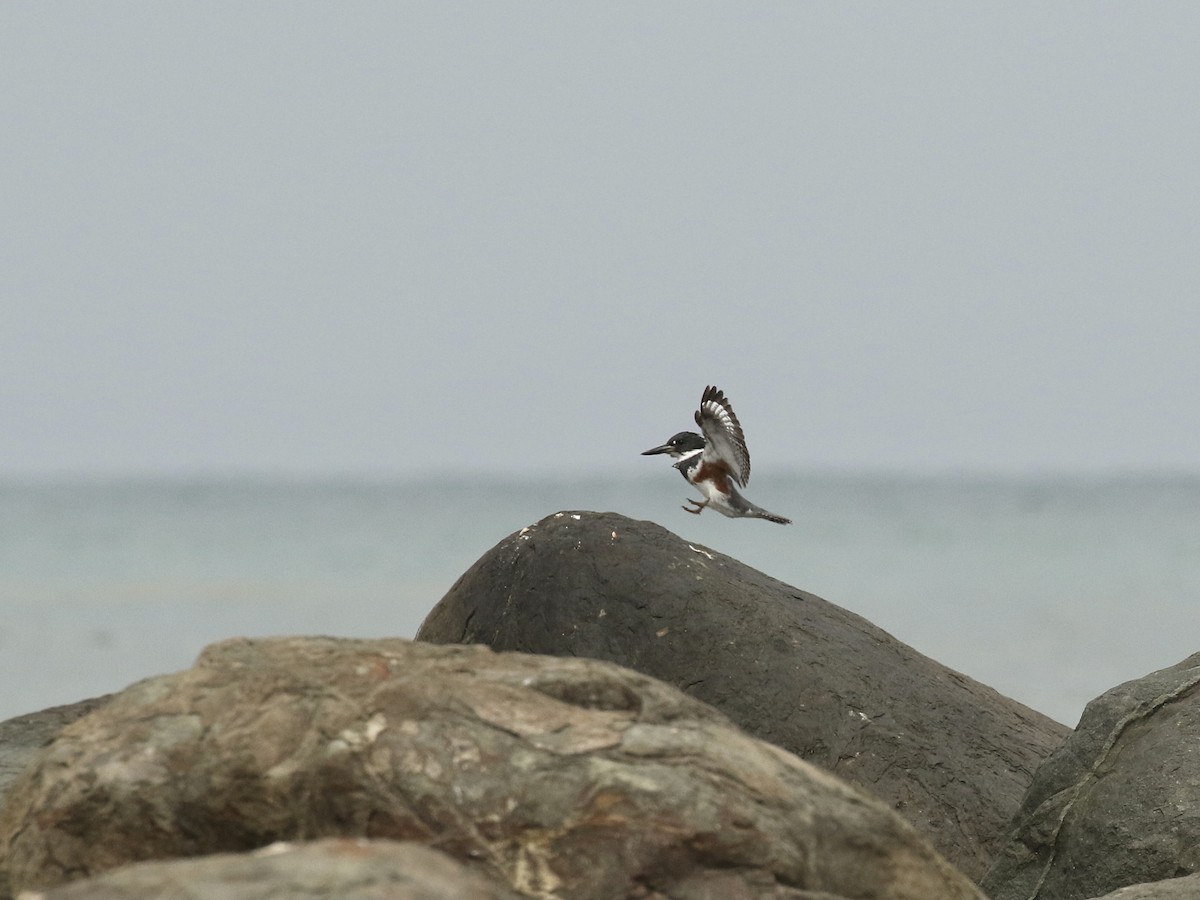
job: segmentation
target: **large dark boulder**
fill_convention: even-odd
[[[1074,734],[1041,766],[1016,816],[1012,836],[983,882],[995,900],[1080,900],[1105,894],[1122,887],[1200,872],[1200,653],[1176,665],[1111,689],[1088,705]]]
[[[62,730],[13,784],[0,818],[0,857],[16,890],[47,888],[139,861],[251,850],[275,842],[346,836],[421,842],[450,855],[506,888],[531,897],[587,900],[638,897],[648,900],[838,900],[983,900],[978,890],[893,811],[824,771],[736,729],[719,712],[651,678],[605,662],[495,653],[484,647],[442,647],[399,640],[278,639],[228,641],[206,649],[193,669],[140,682]]]
[[[978,878],[1004,839],[1006,827],[1040,762],[1065,739],[1069,729],[918,653],[860,617],[703,546],[692,545],[659,526],[610,513],[571,512],[556,514],[501,541],[460,578],[422,624],[417,639],[438,643],[479,642],[497,649],[607,659],[659,678],[720,709],[744,729],[875,793],[924,832],[941,852],[967,874]]]
[[[224,900],[438,900],[520,900],[520,896],[445,855],[418,844],[346,839],[326,839],[309,843],[275,844],[255,852],[137,863],[35,895],[38,900],[196,900],[203,897]]]

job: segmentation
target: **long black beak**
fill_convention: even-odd
[[[656,455],[670,452],[674,448],[669,444],[665,444],[645,451],[640,455]]]

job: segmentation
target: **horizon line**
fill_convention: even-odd
[[[659,478],[663,472],[639,472],[628,466],[601,470],[593,469],[583,476],[564,468],[530,473],[507,469],[437,469],[415,476],[410,470],[353,468],[304,469],[298,468],[215,467],[168,469],[159,468],[71,470],[0,470],[0,486],[52,486],[119,484],[186,484],[251,482],[285,484],[379,483],[397,484],[486,481],[513,484],[574,480],[591,483],[611,481],[641,481]],[[970,465],[918,466],[855,465],[807,465],[773,469],[756,477],[761,482],[795,478],[992,481],[1047,481],[1200,480],[1200,467],[1129,465],[1080,466],[992,466]]]

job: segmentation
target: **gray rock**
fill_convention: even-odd
[[[131,864],[92,878],[81,880],[43,892],[25,892],[21,900],[195,900],[206,897],[224,900],[300,900],[324,898],[343,900],[519,900],[519,895],[473,871],[444,854],[416,844],[356,839],[326,839],[309,843],[272,845],[255,852]]]
[[[464,574],[423,623],[417,638],[437,643],[478,642],[498,649],[605,659],[647,673],[719,708],[742,728],[875,793],[917,826],[952,863],[977,878],[1004,841],[1006,827],[1041,761],[1066,738],[1069,729],[924,656],[858,616],[705,547],[692,545],[657,525],[609,513],[576,512],[554,515],[505,539]]]
[[[1200,871],[1200,691],[1200,653],[1178,664],[1116,687],[1089,703],[1073,736],[1040,768],[1015,819],[1013,834],[983,883],[995,900],[1071,900],[1096,897],[1124,886],[1178,877]]]
[[[898,815],[832,776],[732,727],[721,714],[665,685],[609,663],[493,653],[485,647],[441,647],[396,640],[291,639],[228,641],[206,649],[193,669],[137,683],[62,731],[13,785],[0,819],[0,853],[16,889],[46,889],[137,861],[249,850],[277,841],[349,836],[416,841],[437,848],[525,896],[576,900],[807,897],[806,892],[866,900],[979,900],[983,896]]]

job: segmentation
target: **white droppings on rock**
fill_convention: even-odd
[[[695,552],[703,555],[711,560],[715,558],[713,554],[701,548],[698,548],[688,543],[688,548]]]

